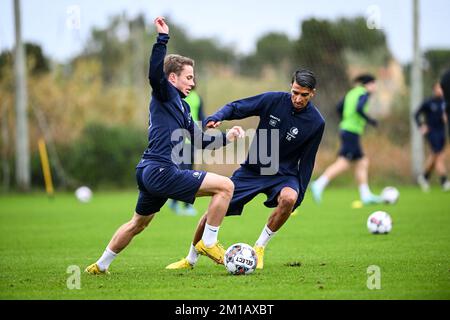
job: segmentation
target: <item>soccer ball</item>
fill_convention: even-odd
[[[384,202],[390,204],[395,204],[398,200],[400,194],[397,188],[390,186],[385,188],[382,191],[381,196]]]
[[[381,211],[376,211],[370,215],[367,221],[367,227],[370,233],[375,234],[386,234],[390,232],[392,228],[392,220],[389,214],[385,212]]]
[[[226,251],[224,258],[224,264],[229,273],[236,275],[244,275],[252,273],[256,269],[257,263],[257,256],[255,251],[250,245],[243,243],[237,243],[230,246]]]
[[[92,192],[90,188],[86,186],[83,186],[76,189],[75,194],[77,199],[81,202],[86,203],[90,201],[92,197]]]

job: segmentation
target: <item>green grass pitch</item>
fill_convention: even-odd
[[[325,192],[323,205],[315,205],[308,194],[298,214],[292,217],[270,243],[266,250],[265,268],[248,276],[229,276],[224,267],[213,263],[203,256],[193,271],[172,271],[163,269],[168,264],[185,256],[199,217],[176,216],[165,206],[145,231],[135,239],[127,249],[121,253],[111,266],[109,276],[88,276],[82,272],[80,276],[80,289],[69,289],[67,283],[80,267],[81,271],[100,256],[116,228],[130,218],[135,204],[137,192],[95,193],[92,201],[87,204],[79,203],[72,194],[58,194],[51,200],[42,195],[0,195],[0,299],[204,299],[273,299],[277,300],[318,299],[450,299],[450,194],[435,189],[429,194],[424,194],[414,187],[400,187],[400,201],[394,206],[382,205],[351,209],[351,202],[357,198],[357,189],[330,189]],[[264,196],[260,196],[246,207],[243,216],[226,218],[221,228],[219,238],[225,247],[237,242],[245,242],[253,245],[260,233],[271,211],[263,206]],[[395,225],[390,235],[371,235],[365,227],[368,214],[377,210],[384,210],[391,214]],[[381,289],[368,290],[368,266],[379,266]],[[207,208],[209,197],[196,201],[196,206],[201,212]]]

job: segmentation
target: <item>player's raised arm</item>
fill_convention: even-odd
[[[154,94],[161,100],[164,101],[168,99],[167,92],[168,81],[164,73],[164,59],[166,55],[167,49],[167,43],[169,40],[169,28],[165,21],[164,17],[158,17],[154,20],[154,24],[158,33],[157,40],[153,47],[150,59],[149,73],[149,77],[150,85],[152,86]]]

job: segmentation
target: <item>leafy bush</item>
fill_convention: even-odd
[[[133,186],[135,183],[134,175],[135,167],[138,162],[143,151],[145,150],[147,133],[143,130],[139,130],[131,127],[124,127],[118,126],[112,127],[97,123],[93,123],[86,126],[82,134],[77,141],[67,148],[61,156],[63,164],[70,176],[81,183],[94,187],[101,185],[105,185],[118,187]]]

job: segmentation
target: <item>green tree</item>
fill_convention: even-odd
[[[425,51],[423,55],[424,58],[423,79],[424,84],[423,89],[423,93],[425,97],[430,96],[432,93],[433,85],[438,82],[443,74],[446,70],[450,69],[450,49],[430,49]],[[407,63],[403,68],[405,80],[408,85],[410,84],[411,63]]]
[[[102,78],[106,84],[134,85],[142,87],[143,81],[146,81],[148,73],[148,63],[151,46],[157,36],[153,28],[146,28],[148,24],[142,14],[131,20],[125,15],[121,15],[112,18],[106,28],[92,30],[90,38],[84,50],[84,54],[76,59],[94,59],[102,63]],[[196,67],[199,71],[210,63],[219,64],[231,64],[234,59],[233,49],[219,46],[214,40],[205,38],[191,39],[181,27],[171,21],[170,26],[171,41],[168,46],[168,52],[191,57],[196,61]]]
[[[292,55],[294,48],[293,43],[286,34],[271,32],[258,39],[256,46],[256,52],[242,59],[241,63],[242,73],[249,75],[259,75],[265,66],[269,66],[283,73],[290,71],[292,68]]]
[[[297,65],[303,68],[311,70],[316,74],[318,85],[318,93],[315,100],[328,120],[334,120],[334,126],[337,122],[337,115],[334,107],[348,89],[350,85],[347,74],[347,64],[343,54],[343,50],[345,46],[341,38],[336,35],[333,23],[325,20],[310,19],[303,22],[301,29],[301,36],[295,45],[294,58]],[[334,130],[333,126],[328,125],[329,130]]]
[[[41,47],[37,44],[31,43],[25,43],[25,48],[27,64],[27,68],[31,75],[37,75],[49,72],[50,68],[49,64],[49,60],[44,54]],[[0,79],[2,76],[5,68],[13,68],[13,52],[9,50],[4,50],[0,55]]]
[[[92,123],[87,125],[79,139],[69,147],[62,148],[61,153],[63,157],[63,161],[68,171],[76,180],[93,187],[101,185],[117,186],[121,187],[135,185],[134,174],[135,166],[138,162],[146,146],[146,134],[145,130],[139,130],[131,127],[119,126],[109,126],[98,123]]]
[[[386,37],[382,31],[368,29],[364,18],[355,18],[353,19],[342,19],[335,21],[313,19],[305,20],[301,25],[301,35],[295,44],[293,58],[296,65],[314,71],[318,81],[318,92],[316,100],[327,120],[327,130],[335,130],[339,119],[335,107],[351,86],[350,71],[350,66],[358,65],[367,71],[372,71],[378,67],[385,66],[391,57],[386,41]]]
[[[450,69],[450,50],[446,49],[432,49],[424,52],[424,57],[426,61],[426,65],[427,67],[424,74],[424,90],[425,95],[429,95],[431,93],[433,85],[440,80],[441,76],[446,70]]]
[[[337,39],[339,39],[346,49],[365,56],[368,62],[372,64],[384,65],[391,59],[391,55],[387,45],[386,37],[383,31],[376,29],[371,29],[367,28],[366,21],[362,16],[354,19],[341,19],[333,24],[335,34]]]

